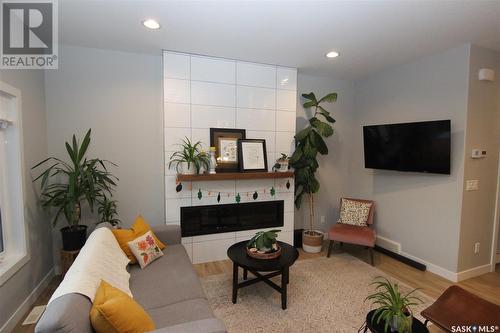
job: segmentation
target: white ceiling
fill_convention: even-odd
[[[400,64],[468,42],[500,51],[500,1],[362,1],[189,1],[91,1],[59,0],[59,10],[61,43],[81,46],[160,54],[159,49],[165,49],[297,67],[304,73],[331,76],[344,79],[356,79],[387,67]],[[157,31],[149,31],[139,23],[149,17],[156,18],[163,27]],[[327,59],[323,54],[333,49],[342,54],[336,59]]]

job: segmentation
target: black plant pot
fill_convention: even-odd
[[[87,235],[87,226],[83,225],[79,225],[72,227],[65,227],[60,230],[62,235],[63,251],[77,251],[81,249],[84,245],[86,241]]]

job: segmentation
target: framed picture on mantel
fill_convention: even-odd
[[[246,137],[246,133],[245,129],[214,128],[210,128],[210,146],[215,148],[215,155],[217,163],[216,172],[237,172],[240,170],[239,165],[238,140],[245,139]]]
[[[268,170],[267,161],[266,143],[264,139],[242,139],[238,141],[238,147],[240,167],[240,171],[245,172],[255,172],[262,171],[264,172]]]

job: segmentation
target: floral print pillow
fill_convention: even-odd
[[[154,239],[151,231],[146,232],[146,233],[130,242],[127,243],[130,249],[136,258],[142,269],[143,269],[152,262],[162,256],[163,256],[163,253]]]
[[[367,226],[367,221],[369,216],[372,203],[358,201],[342,198],[341,209],[340,214],[340,218],[339,222],[344,224],[348,224],[358,226]]]

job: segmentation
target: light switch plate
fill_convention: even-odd
[[[472,149],[471,156],[471,158],[475,159],[479,159],[484,158],[487,156],[487,151],[482,149]]]
[[[467,180],[466,183],[466,191],[477,191],[479,188],[479,181],[477,180]]]

